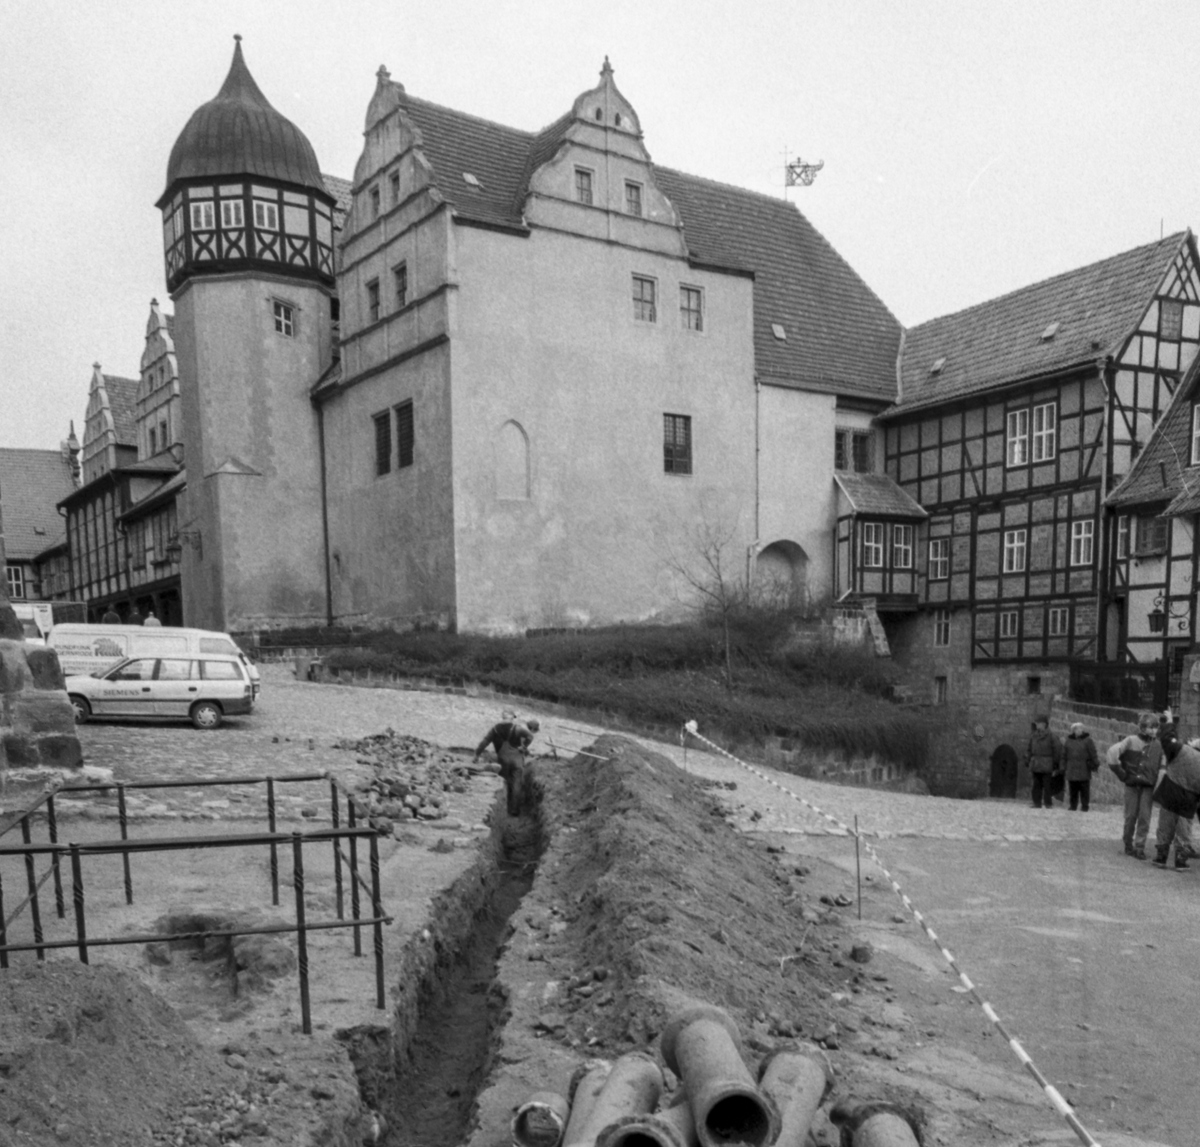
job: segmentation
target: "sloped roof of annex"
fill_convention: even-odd
[[[1195,257],[1195,240],[1188,230],[1030,285],[1004,295],[907,329],[901,359],[899,400],[881,416],[889,419],[1088,365],[1117,356],[1128,337],[1134,332],[1181,248],[1189,244]]]
[[[5,552],[8,561],[26,561],[65,538],[65,523],[56,510],[57,503],[75,489],[70,462],[62,450],[0,448],[0,518],[3,524]]]
[[[929,517],[928,512],[887,474],[862,473],[836,471],[833,478],[844,494],[853,512],[859,515],[878,517],[922,520]]]
[[[681,217],[685,246],[692,262],[753,276],[755,366],[763,382],[848,395],[890,404],[895,398],[895,366],[901,326],[888,308],[791,202],[651,164],[652,177]],[[523,210],[533,173],[569,143],[568,130],[580,115],[581,96],[572,110],[538,132],[524,131],[460,112],[408,94],[401,83],[380,79],[418,133],[416,146],[432,169],[434,185],[459,220],[526,233],[531,230]]]

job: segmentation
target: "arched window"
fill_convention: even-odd
[[[529,453],[528,436],[518,422],[511,420],[501,426],[495,440],[496,462],[496,497],[502,500],[528,500],[530,496]]]

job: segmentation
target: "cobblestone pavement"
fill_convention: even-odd
[[[321,772],[347,773],[354,768],[354,754],[332,747],[337,740],[365,736],[390,727],[446,747],[471,748],[514,702],[499,696],[296,682],[290,665],[263,665],[263,693],[252,716],[230,719],[217,731],[200,732],[184,724],[156,725],[91,723],[79,729],[87,764],[112,769],[117,780],[171,779]],[[1120,840],[1121,808],[1095,805],[1087,814],[1068,812],[1060,802],[1051,810],[1035,810],[1023,801],[966,801],[839,785],[800,777],[759,766],[752,770],[690,742],[688,748],[639,738],[692,773],[722,785],[734,784],[725,796],[740,827],[753,831],[835,835],[846,832],[776,787],[782,787],[851,827],[857,814],[860,831],[879,840],[897,836],[992,841]],[[171,815],[217,819],[262,818],[261,789],[163,789],[129,794],[130,815]],[[605,727],[539,712],[536,705],[518,705],[522,713],[541,715],[543,727],[534,748],[552,761],[552,748],[561,759],[588,746]],[[277,786],[281,812],[303,808],[324,820],[328,803],[327,787],[319,784]],[[694,716],[704,731],[703,713]]]

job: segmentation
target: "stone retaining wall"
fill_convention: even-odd
[[[0,780],[8,768],[30,767],[73,768],[82,764],[82,754],[75,728],[74,712],[65,692],[63,677],[56,652],[48,647],[26,645],[23,641],[0,639]]]

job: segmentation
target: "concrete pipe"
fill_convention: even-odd
[[[655,1109],[662,1091],[663,1083],[661,1070],[653,1058],[642,1052],[633,1052],[622,1056],[615,1062],[585,1117],[580,1120],[578,1126],[573,1112],[569,1125],[566,1147],[594,1147],[601,1133],[610,1125],[627,1116],[645,1114]],[[589,1077],[585,1076],[578,1090],[582,1090]]]
[[[570,1107],[570,1114],[564,1135],[565,1144],[570,1145],[580,1142],[580,1132],[589,1119],[598,1097],[612,1069],[612,1064],[604,1060],[594,1060],[583,1064],[574,1071],[569,1084],[568,1099]]]
[[[559,1147],[563,1137],[569,1114],[568,1101],[560,1094],[549,1092],[537,1092],[517,1108],[511,1124],[512,1144],[516,1147]]]
[[[906,1109],[890,1104],[882,1103],[866,1104],[850,1109],[840,1103],[830,1114],[830,1120],[841,1129],[841,1147],[922,1147],[917,1121]]]
[[[803,1050],[796,1046],[779,1048],[764,1060],[759,1073],[759,1085],[776,1105],[782,1117],[777,1147],[805,1147],[813,1118],[833,1083],[827,1059],[819,1049]]]
[[[704,1147],[722,1147],[733,1142],[742,1147],[764,1147],[775,1142],[780,1128],[779,1112],[772,1100],[756,1087],[738,1049],[739,1033],[731,1017],[720,1008],[705,1005],[688,1009],[674,1016],[667,1025],[662,1036],[662,1054],[667,1064],[683,1081],[691,1106],[699,1143]]]
[[[681,1101],[664,1111],[651,1114],[630,1116],[613,1123],[602,1132],[597,1142],[597,1147],[696,1147],[697,1141],[695,1125],[687,1098],[681,1092]]]

